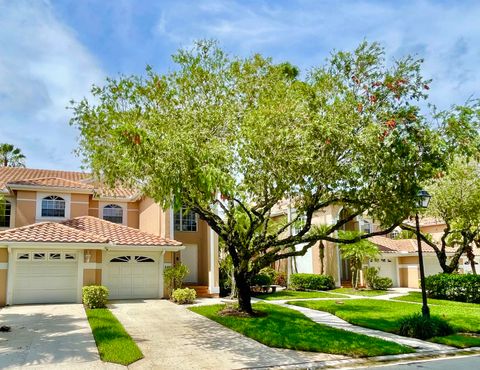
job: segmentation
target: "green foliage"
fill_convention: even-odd
[[[91,286],[84,286],[82,289],[82,295],[83,303],[89,308],[93,309],[106,307],[107,301],[108,303],[108,298],[109,292],[107,287],[103,286],[89,285]]]
[[[296,274],[292,274],[290,277],[290,284],[289,288],[293,290],[330,290],[335,287],[335,283],[333,277],[328,275],[324,275],[301,273]]]
[[[447,321],[440,317],[435,316],[429,317],[425,317],[420,313],[416,313],[411,315],[401,318],[398,323],[400,335],[410,337],[421,339],[428,339],[433,337],[451,335],[454,331],[453,329]]]
[[[270,275],[263,273],[259,273],[253,277],[251,281],[251,285],[258,286],[260,286],[271,285],[273,281],[272,277]]]
[[[143,354],[122,325],[109,309],[87,309],[86,312],[98,350],[100,357],[102,361],[116,363],[124,365],[128,365],[142,358]]]
[[[21,149],[17,148],[11,144],[5,143],[0,143],[0,165],[6,167],[6,166],[13,167],[25,167],[25,155],[21,151]]]
[[[281,271],[277,271],[274,280],[274,284],[277,285],[284,287],[288,286],[287,285],[287,276],[285,272]]]
[[[283,348],[301,351],[341,354],[351,357],[363,357],[414,352],[410,348],[393,342],[354,333],[318,324],[309,319],[299,312],[286,308],[270,304],[255,304],[254,309],[261,314],[251,318],[222,315],[220,311],[226,307],[222,305],[215,305],[191,307],[190,310],[202,315],[244,335],[268,346],[276,348]]]
[[[194,302],[196,297],[196,292],[194,289],[188,288],[184,288],[182,289],[181,288],[173,290],[172,295],[171,297],[174,302],[181,304],[190,304]]]
[[[366,283],[368,288],[375,290],[387,290],[393,286],[393,280],[387,277],[382,277],[378,276],[380,269],[375,267],[369,267],[365,269],[365,277]]]
[[[476,303],[480,303],[480,275],[466,274],[437,274],[428,276],[425,281],[426,285],[426,290],[429,297],[440,299],[444,299],[463,302]]]
[[[164,271],[164,277],[166,285],[169,287],[171,292],[174,290],[182,287],[183,279],[188,275],[189,271],[187,266],[181,263],[172,266],[166,267]]]
[[[111,186],[121,184],[135,188],[160,203],[164,208],[185,206],[193,210],[214,229],[232,257],[239,291],[244,290],[241,305],[248,301],[248,281],[262,268],[290,255],[301,255],[319,239],[332,238],[341,227],[340,223],[310,230],[312,213],[331,204],[345,203],[356,213],[368,212],[386,229],[412,214],[418,189],[444,165],[438,136],[420,113],[419,103],[426,98],[426,81],[420,73],[421,61],[408,56],[390,64],[385,61],[385,52],[379,44],[363,42],[354,51],[334,53],[324,65],[312,68],[310,73],[303,73],[288,63],[275,64],[271,58],[256,54],[246,59],[229,56],[212,41],[200,41],[190,50],[181,50],[173,56],[174,67],[167,73],[161,75],[148,66],[145,76],[122,76],[108,79],[103,86],[93,86],[91,99],[72,103],[73,115],[71,123],[80,130],[80,145],[78,152],[95,175]],[[272,209],[278,202],[293,198],[293,206],[308,220],[297,234],[285,238],[281,224],[273,227],[269,220]],[[304,243],[305,250],[292,252],[292,247]],[[218,217],[215,210],[221,206],[224,217]],[[217,194],[222,194],[224,201],[217,200]]]
[[[378,257],[380,253],[376,245],[365,239],[364,239],[357,242],[348,244],[340,244],[340,250],[343,258],[349,259],[352,272],[352,285],[354,288],[358,288],[359,278],[359,274],[363,267],[363,263],[370,259]],[[340,231],[339,234],[342,239],[352,239],[360,235],[358,232],[350,231]]]

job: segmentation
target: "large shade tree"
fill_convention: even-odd
[[[333,53],[326,63],[303,75],[290,63],[276,63],[258,54],[244,59],[228,56],[213,42],[201,41],[192,50],[181,50],[172,57],[176,67],[167,74],[158,74],[148,66],[145,76],[133,76],[108,79],[106,85],[92,88],[93,99],[74,102],[72,123],[81,131],[80,152],[89,167],[109,185],[120,183],[136,187],[166,207],[183,205],[196,212],[222,239],[232,259],[240,309],[251,314],[250,280],[262,268],[280,259],[303,254],[319,240],[347,243],[389,232],[411,213],[420,184],[433,175],[442,163],[435,136],[420,113],[416,102],[425,98],[428,87],[420,72],[421,61],[408,57],[386,64],[383,49],[377,44],[363,43],[352,52]],[[365,211],[381,223],[383,230],[349,239],[339,238],[336,231]],[[333,204],[344,204],[350,211],[330,225],[312,226],[312,215],[318,210]],[[282,199],[292,199],[298,215],[286,223],[273,225],[269,213]],[[298,233],[286,237],[285,232],[300,217],[306,219]],[[304,242],[301,251],[292,247]]]
[[[0,161],[2,166],[7,167],[25,167],[25,156],[20,149],[11,144],[5,143],[0,143]]]

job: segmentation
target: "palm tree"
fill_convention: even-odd
[[[25,167],[25,155],[21,151],[21,149],[17,148],[11,144],[4,143],[0,145],[0,159],[4,167]]]

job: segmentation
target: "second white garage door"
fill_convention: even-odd
[[[139,252],[132,254],[129,252],[117,252],[115,253],[106,253],[104,261],[104,276],[103,283],[109,290],[111,299],[126,299],[155,298],[159,298],[159,278],[160,274],[159,253],[153,253]]]

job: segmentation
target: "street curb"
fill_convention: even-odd
[[[244,369],[272,369],[291,370],[304,369],[308,370],[321,369],[340,369],[361,367],[386,364],[401,363],[407,361],[432,359],[437,358],[445,358],[459,356],[464,356],[480,354],[480,347],[471,347],[473,348],[423,352],[411,353],[407,354],[380,356],[365,358],[319,361],[317,361],[294,364],[265,367],[249,367]]]

